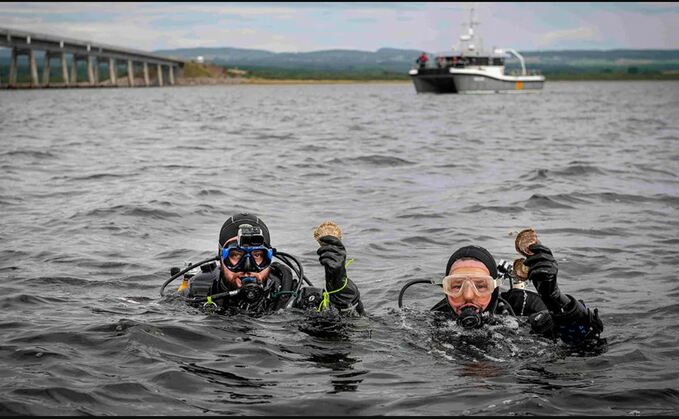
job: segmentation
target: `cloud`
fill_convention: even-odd
[[[428,51],[448,51],[456,42],[469,15],[469,3],[322,3],[144,3],[89,2],[81,3],[0,3],[0,25],[23,30],[75,38],[142,50],[169,49],[187,46],[229,46],[242,48],[265,49],[278,52],[297,52],[336,48],[370,50],[386,47],[420,49]],[[487,46],[513,47],[520,50],[555,48],[679,48],[679,3],[500,3],[477,3],[476,16],[482,23],[478,30]]]
[[[536,41],[536,45],[539,47],[547,47],[557,45],[565,42],[576,41],[599,41],[601,37],[597,28],[593,26],[581,27],[570,29],[547,32],[547,33],[540,35]]]

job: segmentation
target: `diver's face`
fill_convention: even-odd
[[[492,293],[487,295],[482,296],[476,295],[470,283],[465,283],[462,288],[462,294],[456,297],[447,295],[447,301],[458,316],[465,307],[473,307],[481,313],[489,305],[492,298]],[[459,274],[463,274],[472,276],[477,275],[486,276],[490,275],[489,271],[481,262],[475,263],[466,263],[458,264],[456,260],[447,275]]]
[[[270,271],[270,267],[265,268],[260,272],[233,272],[226,267],[223,261],[220,261],[220,264],[223,276],[226,282],[236,288],[241,288],[242,286],[241,278],[246,277],[254,277],[258,283],[264,284],[268,278]],[[252,255],[256,264],[261,264],[263,260],[263,256],[254,252]],[[237,236],[235,236],[225,242],[224,247],[228,247],[229,244],[237,240]],[[230,261],[234,265],[238,260],[233,255],[234,259]]]

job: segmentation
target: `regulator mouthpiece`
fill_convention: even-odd
[[[465,329],[472,329],[481,327],[483,323],[483,319],[481,314],[476,308],[472,307],[465,307],[461,312],[457,319],[458,324],[459,324]]]
[[[262,285],[258,283],[254,277],[242,277],[241,280],[242,286],[240,292],[245,300],[249,302],[253,302],[258,301],[262,297],[264,293],[264,289]]]

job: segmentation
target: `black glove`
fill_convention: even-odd
[[[318,239],[322,246],[316,251],[319,256],[319,262],[324,266],[326,283],[330,291],[336,289],[342,286],[346,273],[345,263],[346,259],[346,250],[340,239],[330,235],[323,236]]]
[[[557,282],[558,265],[552,254],[551,250],[545,246],[540,244],[534,244],[528,247],[533,254],[525,259],[524,264],[528,269],[528,278],[533,284],[541,297],[550,311],[558,313],[561,312],[563,307],[571,301],[560,292]]]

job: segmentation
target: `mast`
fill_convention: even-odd
[[[476,36],[474,32],[474,27],[478,26],[480,22],[474,19],[474,7],[470,7],[470,18],[469,23],[464,23],[463,26],[467,28],[467,34],[462,34],[459,38],[459,50],[466,55],[474,55],[479,56],[483,48],[481,38]]]

